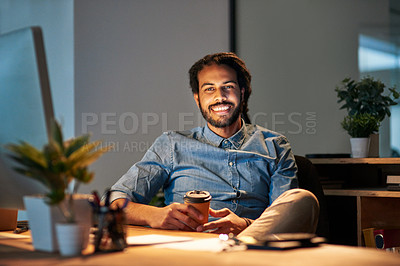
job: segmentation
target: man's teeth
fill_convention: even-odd
[[[218,112],[219,111],[225,111],[229,109],[229,106],[216,106],[218,107],[214,107],[213,110]]]

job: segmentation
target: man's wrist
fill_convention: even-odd
[[[246,223],[246,228],[250,225],[251,225],[253,221],[250,219],[245,217],[241,217]]]

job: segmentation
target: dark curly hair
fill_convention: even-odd
[[[230,52],[220,53],[206,55],[206,56],[199,60],[190,68],[189,72],[190,84],[193,94],[199,94],[199,88],[198,73],[206,66],[214,64],[221,65],[223,64],[228,66],[235,70],[240,88],[244,88],[244,93],[242,111],[242,117],[246,123],[250,123],[250,119],[248,115],[248,100],[250,96],[251,92],[251,76],[243,60],[240,59],[236,54]]]

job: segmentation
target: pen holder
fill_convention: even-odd
[[[124,226],[125,222],[125,215],[123,210],[119,208],[114,210],[109,208],[110,207],[102,206],[97,210],[96,216],[98,220],[98,229],[95,234],[95,239],[94,243],[96,252],[121,251],[127,246],[125,236]]]

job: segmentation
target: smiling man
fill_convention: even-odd
[[[266,234],[275,233],[304,232],[311,233],[315,232],[319,208],[315,196],[308,191],[297,189],[296,166],[290,145],[283,135],[249,123],[247,102],[251,93],[251,76],[243,61],[232,53],[219,53],[205,56],[194,64],[189,71],[190,83],[195,101],[207,123],[205,127],[198,127],[186,132],[167,132],[160,136],[148,150],[142,160],[133,165],[129,170],[112,188],[111,199],[114,205],[121,205],[127,197],[130,201],[126,209],[127,221],[132,224],[149,226],[156,228],[184,230],[209,231],[217,233],[232,233],[262,239]],[[198,210],[191,206],[183,204],[183,197],[188,190],[204,190],[210,192],[212,198],[210,210],[210,222],[202,225],[199,221],[203,218]],[[147,205],[160,188],[164,190],[166,207],[157,207]]]

